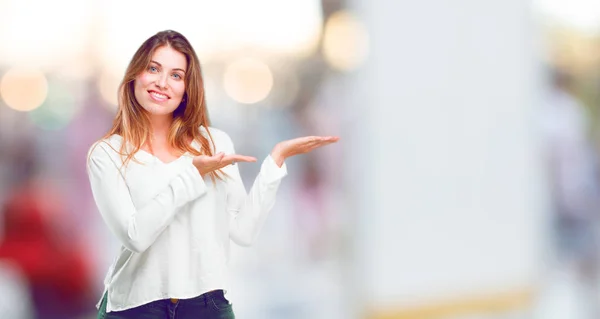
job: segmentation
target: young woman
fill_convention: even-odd
[[[234,318],[232,307],[223,294],[227,287],[227,264],[230,239],[241,245],[250,245],[256,237],[269,211],[273,206],[280,181],[287,173],[285,159],[337,141],[338,137],[310,136],[279,142],[265,159],[249,193],[244,188],[235,162],[256,162],[255,158],[236,154],[232,140],[225,132],[211,127],[208,118],[200,64],[194,49],[183,35],[170,30],[158,33],[146,40],[134,55],[127,69],[119,90],[119,108],[112,128],[105,137],[90,147],[87,166],[92,192],[99,211],[111,231],[121,241],[122,246],[105,279],[105,290],[99,306],[99,318],[115,319],[120,318]]]

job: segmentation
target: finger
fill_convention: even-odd
[[[316,140],[316,141],[323,142],[335,142],[339,140],[339,137],[335,136],[319,136]]]
[[[307,144],[307,146],[312,148],[314,147],[318,147],[324,144],[331,143],[331,141],[324,137],[319,137],[312,140],[312,141]]]
[[[330,141],[326,141],[316,142],[309,146],[308,152],[309,152],[315,149],[320,148],[334,143],[338,140],[328,140]]]
[[[237,162],[255,162],[258,160],[254,157],[248,156],[243,156],[239,155],[241,156],[235,156],[234,159]]]
[[[311,144],[325,142],[336,142],[340,138],[336,136],[312,136],[308,139],[308,143]]]
[[[318,139],[318,142],[323,143],[334,143],[338,141],[339,141],[340,138],[337,136],[323,136]]]
[[[306,137],[301,137],[297,139],[303,142],[311,142],[323,140],[337,140],[340,138],[337,136],[304,136]]]
[[[318,136],[304,136],[306,137],[301,137],[294,140],[292,140],[300,144],[309,144],[319,140],[320,137]]]
[[[336,143],[338,140],[339,142],[339,137],[335,137],[331,138],[327,138],[322,140],[321,143],[321,144],[326,145]]]
[[[238,162],[256,162],[257,159],[255,157],[240,155],[234,154],[230,154],[232,155],[226,155],[223,160],[223,162],[229,163]]]
[[[297,147],[308,146],[313,144],[319,142],[321,138],[318,136],[306,136],[304,137],[295,139],[291,141],[293,145]]]
[[[325,141],[321,143],[316,147],[321,147],[326,146],[337,142],[335,141]]]

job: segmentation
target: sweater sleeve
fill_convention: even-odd
[[[117,164],[111,157],[106,149],[99,145],[94,145],[89,152],[87,170],[94,199],[98,209],[109,229],[113,232],[126,248],[136,253],[140,253],[146,250],[166,228],[173,219],[178,209],[206,192],[206,186],[201,176],[189,158],[183,158],[178,165],[179,172],[174,178],[161,187],[161,191],[142,207],[135,207],[130,195],[128,187],[119,168],[121,164]]]
[[[280,168],[275,162],[269,154],[262,163],[260,171],[255,180],[251,188],[249,193],[247,193],[236,164],[231,170],[229,174],[231,179],[228,184],[227,201],[227,208],[230,218],[230,238],[239,245],[244,246],[248,246],[252,245],[264,223],[265,220],[275,203],[276,195],[281,181],[287,174],[287,167],[285,162]],[[233,144],[227,135],[230,152],[235,153]]]

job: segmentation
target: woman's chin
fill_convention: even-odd
[[[144,109],[151,115],[159,115],[157,116],[163,115],[167,115],[173,113],[175,109],[171,107],[154,103],[148,103],[148,106],[144,106]]]

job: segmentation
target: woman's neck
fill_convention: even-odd
[[[166,142],[168,138],[170,128],[173,120],[171,114],[163,115],[159,116],[155,115],[150,117],[151,133],[152,144],[156,145],[157,143],[161,144]]]

